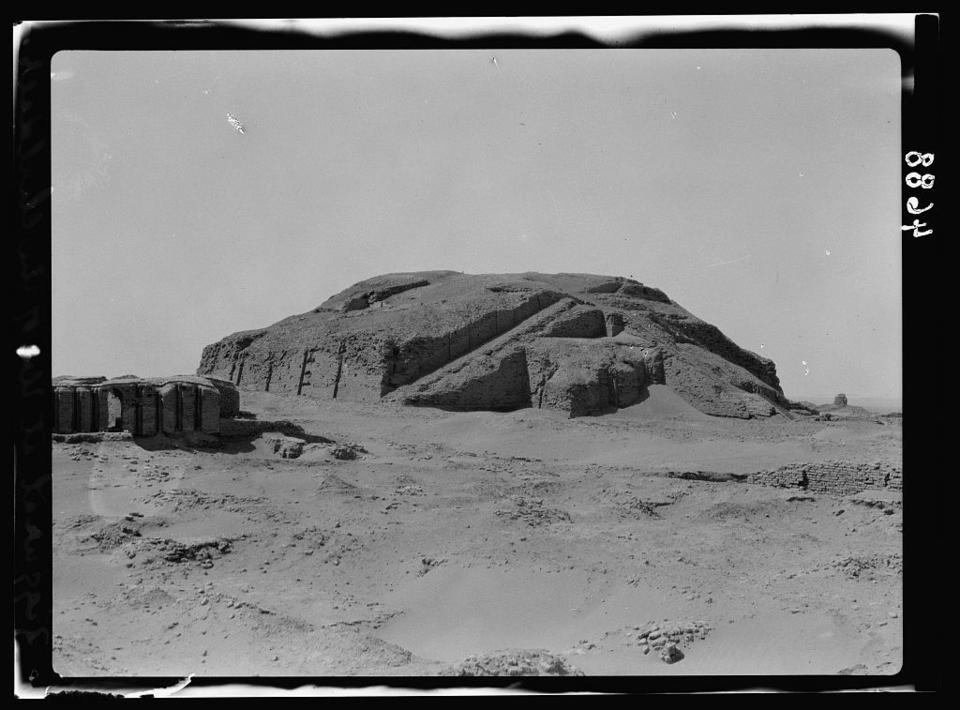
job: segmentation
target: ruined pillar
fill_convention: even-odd
[[[180,429],[183,431],[193,431],[196,427],[196,418],[197,394],[195,385],[178,383],[180,404]]]
[[[56,404],[55,409],[57,426],[56,431],[59,433],[72,433],[74,430],[74,392],[72,387],[57,387],[55,390]]]
[[[125,383],[115,386],[115,390],[119,396],[120,400],[121,414],[121,430],[135,434],[137,430],[137,408],[136,404],[137,394],[137,382],[125,382]]]
[[[169,435],[175,434],[178,430],[179,418],[179,405],[178,388],[176,383],[168,383],[159,388],[159,393],[161,404],[161,420],[160,424],[162,432]]]
[[[203,385],[198,388],[198,395],[200,399],[200,421],[197,428],[205,433],[212,434],[217,434],[220,430],[219,422],[220,414],[220,394],[216,387]]]
[[[220,397],[220,416],[224,418],[230,418],[238,416],[240,409],[239,391],[233,383],[218,378],[206,377],[210,384],[218,390]]]
[[[152,384],[141,384],[138,389],[137,404],[139,417],[139,425],[137,434],[141,436],[154,436],[160,431],[159,410],[159,396],[156,386]]]
[[[98,423],[94,418],[94,394],[89,387],[77,387],[74,389],[75,399],[76,432],[87,432],[96,431]]]

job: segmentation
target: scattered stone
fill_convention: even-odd
[[[263,436],[264,440],[272,447],[272,451],[285,459],[293,459],[297,458],[302,454],[306,441],[302,439],[289,436],[279,433],[265,433]]]
[[[91,533],[88,537],[96,542],[98,548],[102,551],[108,551],[119,547],[141,536],[138,523],[130,524],[133,521],[125,520],[122,522],[116,522],[107,524],[101,527],[98,531]]]
[[[211,561],[214,557],[227,554],[231,551],[231,542],[226,539],[219,538],[208,540],[201,540],[188,543],[167,539],[154,539],[153,544],[159,548],[161,556],[166,560],[172,562],[197,561],[201,564],[205,561]]]
[[[358,456],[358,451],[362,451],[362,448],[355,445],[344,444],[333,447],[330,452],[333,457],[339,460],[355,460]]]
[[[892,573],[898,575],[902,574],[902,555],[897,553],[885,554],[876,554],[865,556],[851,556],[835,560],[827,565],[839,571],[849,579],[859,579],[863,578],[874,579],[873,575],[880,573]]]
[[[514,507],[506,509],[499,509],[495,511],[495,515],[524,522],[529,526],[534,527],[559,522],[572,522],[569,512],[545,506],[542,498],[530,498],[523,496],[514,496],[510,499]]]
[[[660,651],[660,657],[662,661],[668,664],[673,664],[683,659],[684,655],[675,644],[668,644]]]
[[[443,675],[471,676],[581,676],[585,674],[570,664],[563,657],[542,649],[530,650],[507,649],[467,658],[462,663],[449,667]]]
[[[447,561],[446,558],[436,559],[428,557],[424,557],[421,561],[422,566],[418,572],[418,576],[421,577],[425,575],[433,569],[441,565]]]

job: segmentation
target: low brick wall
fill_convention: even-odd
[[[809,491],[841,495],[852,495],[868,489],[902,489],[902,467],[884,462],[868,463],[845,461],[822,461],[790,464],[773,470],[761,471],[750,475],[749,482],[764,485],[801,488]]]
[[[56,378],[53,383],[53,433],[61,434],[128,431],[134,436],[151,437],[162,433],[169,435],[191,432],[219,434],[221,418],[235,416],[239,411],[239,394],[235,386],[228,382],[202,377],[184,375],[162,378],[139,378],[131,376],[109,380],[102,378]]]

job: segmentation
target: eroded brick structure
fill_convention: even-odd
[[[528,407],[561,409],[573,416],[598,415],[642,401],[649,385],[665,385],[696,408],[709,415],[748,418],[809,412],[785,399],[772,361],[739,347],[714,326],[695,317],[661,291],[629,278],[586,274],[464,274],[453,270],[384,274],[352,285],[308,312],[290,316],[267,327],[235,333],[205,347],[196,373],[228,380],[242,390],[361,402],[388,401],[460,411],[509,411]]]
[[[236,416],[239,411],[239,395],[234,384],[214,378],[185,375],[163,378],[145,378],[125,377],[108,380],[101,377],[73,378],[58,378],[54,380],[54,408],[53,431],[62,434],[103,431],[127,431],[136,436],[174,435],[190,432],[218,434],[220,430],[220,419]]]

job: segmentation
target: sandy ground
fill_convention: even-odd
[[[853,499],[745,484],[670,478],[668,471],[748,472],[800,461],[836,459],[900,461],[902,429],[895,423],[714,419],[692,409],[665,388],[654,387],[648,400],[613,415],[569,420],[557,412],[469,413],[331,402],[243,392],[242,408],[260,420],[286,419],[302,427],[311,439],[298,459],[281,459],[264,436],[200,450],[166,440],[54,444],[54,669],[68,676],[429,675],[457,672],[473,656],[473,672],[517,673],[517,654],[488,655],[506,649],[540,649],[585,674],[896,674],[902,661],[902,514],[897,495],[883,508],[858,505]],[[672,638],[684,658],[666,664],[654,637]],[[365,449],[353,460],[337,459],[328,440]]]

